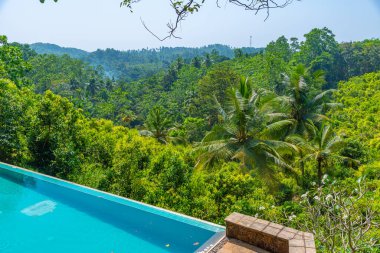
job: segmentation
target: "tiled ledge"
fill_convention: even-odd
[[[225,219],[227,228],[226,233],[227,237],[236,239],[269,251],[275,253],[314,253],[316,252],[313,234],[300,231],[277,224],[238,213],[233,213]]]

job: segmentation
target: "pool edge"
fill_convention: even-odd
[[[208,253],[212,251],[225,237],[226,239],[226,231],[221,231],[223,232],[218,232],[215,234],[203,244],[195,251],[193,252],[196,253]]]

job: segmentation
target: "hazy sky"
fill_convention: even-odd
[[[217,43],[226,44],[235,47],[249,46],[249,36],[253,35],[253,46],[260,47],[282,35],[300,38],[314,27],[328,27],[335,33],[338,41],[361,40],[367,38],[380,38],[380,0],[308,0],[296,1],[290,6],[284,9],[273,10],[268,20],[264,21],[266,13],[256,14],[224,2],[220,8],[216,7],[215,0],[207,0],[205,5],[199,13],[191,16],[183,22],[179,34],[183,39],[172,39],[162,42],[158,41],[143,28],[140,18],[157,34],[164,35],[167,31],[166,24],[173,16],[167,0],[143,0],[134,6],[134,13],[130,13],[127,8],[120,8],[119,4],[121,0],[59,0],[58,4],[50,0],[46,0],[46,4],[42,4],[37,0],[0,0],[0,33],[8,36],[9,40],[25,43],[46,42],[58,44],[62,46],[79,48],[91,51],[98,48],[135,49],[148,47],[153,48],[163,46],[200,46]]]

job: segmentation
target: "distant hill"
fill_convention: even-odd
[[[93,52],[89,52],[74,48],[65,48],[54,44],[44,43],[36,43],[29,46],[39,54],[50,54],[61,55],[66,54],[74,58],[80,59],[88,63],[93,66],[102,66],[108,76],[118,78],[122,78],[129,81],[138,79],[142,77],[149,76],[169,67],[171,63],[181,56],[187,63],[195,57],[204,56],[207,54],[217,54],[227,59],[234,57],[234,48],[225,45],[217,44],[197,48],[181,47],[163,47],[156,49],[147,49],[122,51],[113,49],[97,50]],[[242,52],[246,54],[253,54],[264,50],[260,48],[241,48]]]
[[[62,55],[66,54],[74,58],[83,58],[89,54],[89,52],[80,49],[63,47],[54,44],[46,43],[35,43],[30,45],[31,48],[39,54],[49,54]]]

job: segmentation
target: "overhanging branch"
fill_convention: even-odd
[[[205,2],[206,0],[197,1],[193,0],[180,1],[170,0],[171,7],[176,12],[176,18],[174,22],[170,21],[167,25],[169,30],[167,35],[163,37],[159,36],[150,30],[143,20],[141,21],[145,29],[160,41],[163,41],[170,38],[181,38],[175,34],[178,28],[180,23],[188,17],[188,15],[198,11]],[[243,8],[250,11],[255,11],[255,14],[262,10],[266,10],[267,14],[265,21],[269,18],[270,9],[283,8],[290,4],[295,0],[225,0],[228,2],[235,5]],[[131,7],[130,3],[141,1],[139,0],[127,0],[123,2],[128,2],[127,6]],[[217,7],[220,7],[219,2],[221,0],[216,0]]]
[[[158,36],[150,30],[143,20],[141,18],[141,21],[145,29],[155,37],[161,41],[165,40],[169,38],[181,38],[174,34],[178,28],[180,23],[185,20],[188,15],[198,11],[205,2],[207,0],[169,0],[172,8],[176,14],[176,18],[174,22],[170,21],[168,22],[167,27],[169,28],[168,35],[162,37]],[[255,11],[255,14],[262,10],[266,10],[267,14],[266,21],[268,18],[270,9],[279,8],[283,8],[291,4],[294,0],[225,0],[225,1],[243,8],[246,10]],[[139,2],[142,0],[121,0],[120,7],[125,6],[132,11],[132,5]],[[218,8],[220,0],[215,0]],[[45,2],[45,0],[40,0],[41,4]],[[56,2],[59,0],[53,0]],[[300,2],[301,0],[295,0]]]

